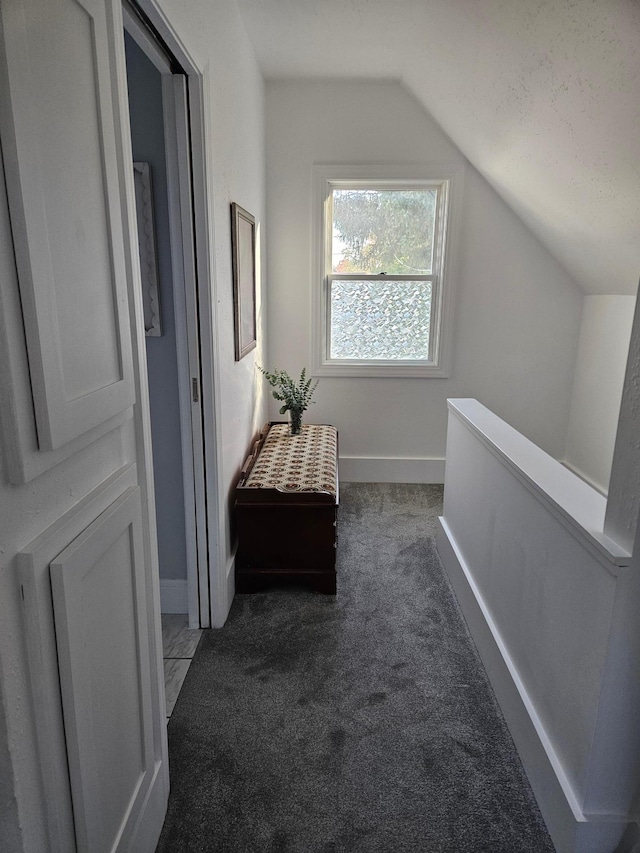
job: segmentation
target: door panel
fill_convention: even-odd
[[[24,702],[25,734],[33,731],[40,779],[31,774],[26,786],[41,789],[41,810],[30,815],[38,834],[46,830],[50,853],[125,851],[153,853],[161,829],[168,795],[167,751],[149,426],[143,324],[135,230],[135,208],[128,124],[120,0],[0,0],[0,129],[10,217],[9,230],[0,196],[0,245],[3,267],[12,273],[1,278],[0,356],[8,357],[0,381],[0,444],[8,450],[8,477],[29,486],[12,486],[24,511],[16,540],[24,616],[24,636],[15,640],[27,649],[32,703]],[[35,765],[36,757],[29,738],[25,750]]]
[[[50,572],[51,562],[130,487],[135,483],[135,466],[129,465],[119,469],[19,553],[18,562],[32,698],[34,712],[41,784],[46,793],[47,821],[47,836],[51,853],[68,853],[75,849],[75,833],[70,790],[61,782],[68,777],[68,765],[56,647],[56,626],[54,622]]]
[[[132,414],[132,408],[118,414],[54,451],[42,451],[38,446],[27,354],[25,344],[22,305],[17,284],[15,256],[10,252],[2,252],[0,256],[0,372],[0,425],[7,475],[11,483],[18,484],[30,481],[66,460],[109,433],[108,441],[114,446],[120,445],[119,428]],[[12,232],[9,218],[2,158],[0,151],[0,245],[11,247]]]
[[[112,91],[116,91],[115,66],[109,51],[109,22],[104,0],[50,0],[46,3],[8,0],[2,4],[4,68],[0,112],[6,173],[19,275],[39,446],[53,451],[126,409],[133,401],[132,360],[128,320],[126,271],[120,200],[124,191],[119,179],[118,160],[123,154],[117,136]]]
[[[78,850],[115,852],[126,850],[154,773],[149,652],[146,613],[140,498],[139,489],[129,489],[50,564],[63,707]]]

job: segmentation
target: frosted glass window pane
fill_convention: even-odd
[[[346,274],[374,274],[427,275],[432,273],[437,189],[397,190],[359,189],[334,189],[332,193],[332,272]]]
[[[332,281],[331,288],[330,358],[335,359],[346,359],[425,360],[429,358],[429,341],[432,283],[423,281]]]

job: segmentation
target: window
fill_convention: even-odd
[[[316,312],[314,365],[317,375],[446,376],[446,325],[451,289],[450,264],[445,264],[445,248],[450,256],[452,184],[458,170],[442,169],[436,178],[408,176],[405,169],[361,167],[316,167],[316,199],[318,243],[316,277],[321,283],[314,306]]]

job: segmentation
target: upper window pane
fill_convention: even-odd
[[[332,191],[332,272],[338,274],[366,274],[427,275],[432,274],[437,195],[437,189],[334,189]]]

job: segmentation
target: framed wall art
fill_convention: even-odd
[[[256,299],[255,240],[255,220],[252,215],[235,203],[231,204],[232,263],[233,271],[235,340],[235,360],[239,361],[256,347]]]
[[[139,250],[144,312],[145,334],[149,336],[162,336],[159,294],[152,184],[150,165],[145,162],[133,162]]]

